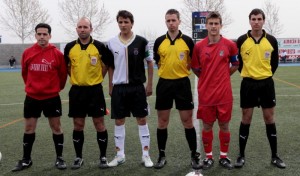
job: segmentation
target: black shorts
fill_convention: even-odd
[[[114,85],[113,87],[111,99],[111,118],[114,119],[120,119],[126,117],[130,117],[130,112],[135,117],[137,117],[142,118],[147,116],[148,114],[148,104],[147,104],[145,88],[143,84],[139,85],[132,85],[122,84],[120,85]]]
[[[30,118],[32,117],[37,118],[41,117],[41,116],[42,111],[44,115],[46,117],[60,117],[62,114],[62,108],[60,96],[58,96],[51,98],[43,100],[39,100],[26,96],[24,103],[24,117],[26,118]]]
[[[188,77],[187,77],[179,79],[173,80],[172,80],[160,78],[159,79],[156,89],[156,101],[155,108],[158,110],[167,110],[172,108],[173,106],[173,100],[175,100],[176,109],[181,110],[191,110],[194,108],[192,92],[191,91],[191,86],[190,81]]]
[[[106,113],[106,105],[104,97],[102,85],[98,84],[99,85],[89,86],[72,86],[69,92],[69,112],[68,116],[71,117],[81,117],[83,118],[87,116],[94,117],[102,117],[107,114]]]
[[[240,107],[243,108],[252,108],[256,106],[258,107],[267,108],[271,108],[275,106],[276,106],[275,88],[273,79],[272,80],[272,77],[262,80],[254,80],[250,78],[244,78],[241,83],[240,96]]]

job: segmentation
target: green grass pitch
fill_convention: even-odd
[[[33,165],[29,169],[16,173],[10,171],[22,156],[22,142],[24,127],[22,115],[23,113],[24,87],[20,72],[0,72],[0,150],[2,154],[2,159],[0,163],[0,176],[18,176],[35,175],[39,176],[74,175],[94,175],[157,176],[165,176],[174,175],[183,176],[191,171],[190,162],[190,156],[187,143],[184,136],[184,130],[181,124],[177,110],[172,110],[170,123],[168,129],[169,135],[166,152],[168,163],[163,169],[159,170],[152,168],[144,168],[140,163],[142,154],[138,134],[138,129],[134,118],[126,118],[126,142],[125,147],[126,161],[123,165],[113,168],[102,170],[98,168],[99,151],[97,146],[95,130],[90,117],[86,119],[85,133],[85,141],[83,151],[83,156],[86,163],[78,170],[71,170],[70,167],[75,156],[75,152],[73,148],[72,137],[73,124],[71,119],[67,117],[68,107],[68,93],[70,86],[69,81],[65,89],[60,93],[63,101],[63,115],[61,119],[65,137],[64,150],[64,157],[68,165],[68,169],[63,171],[57,170],[54,166],[55,154],[51,131],[49,127],[47,119],[42,116],[39,120],[36,132],[36,139],[33,148],[32,155]],[[248,142],[246,150],[246,164],[242,169],[226,170],[218,165],[219,146],[217,122],[214,128],[214,147],[213,151],[215,160],[216,161],[214,167],[207,171],[202,171],[202,175],[219,176],[271,176],[280,175],[291,176],[300,175],[300,140],[299,136],[300,132],[300,67],[279,67],[274,77],[277,96],[277,104],[275,113],[278,136],[278,152],[280,156],[287,164],[287,168],[282,170],[274,167],[270,164],[270,160],[271,154],[266,134],[262,116],[261,109],[255,109]],[[232,120],[230,124],[231,134],[231,139],[229,156],[234,162],[238,152],[238,133],[241,116],[241,111],[239,107],[239,89],[241,79],[238,72],[232,76],[232,83],[234,98],[234,106]],[[151,134],[151,145],[150,154],[154,163],[157,159],[156,129],[157,121],[157,116],[154,108],[155,100],[155,88],[157,81],[157,73],[155,70],[153,88],[154,92],[152,96],[148,98],[151,108],[151,116],[147,119]],[[109,116],[105,116],[105,120],[109,135],[109,140],[107,152],[108,161],[112,160],[115,154],[113,133],[114,129],[114,121]],[[110,98],[108,94],[107,76],[103,84],[108,108],[110,107]],[[195,75],[190,76],[193,88]],[[200,151],[204,157],[201,144]]]

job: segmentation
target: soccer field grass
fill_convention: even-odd
[[[138,129],[134,118],[127,118],[126,123],[126,142],[125,146],[126,162],[118,167],[102,170],[98,168],[99,152],[96,139],[96,133],[90,117],[86,119],[85,133],[85,141],[83,150],[84,166],[78,170],[71,170],[70,167],[75,156],[75,152],[73,148],[72,137],[73,124],[71,119],[67,117],[68,109],[68,93],[70,86],[69,81],[64,89],[61,93],[61,97],[63,101],[63,115],[61,119],[65,137],[64,150],[64,157],[68,165],[68,169],[62,171],[55,169],[54,164],[55,158],[55,154],[51,131],[46,118],[42,116],[39,120],[36,132],[36,139],[33,148],[32,155],[33,165],[29,169],[16,173],[10,171],[22,156],[22,141],[24,129],[23,116],[24,87],[20,72],[0,72],[0,150],[2,154],[2,160],[0,163],[0,175],[10,176],[11,175],[35,175],[39,176],[58,175],[98,175],[153,176],[176,175],[181,176],[186,174],[191,171],[190,162],[190,156],[183,128],[177,111],[173,109],[171,114],[171,118],[168,130],[169,134],[166,152],[168,163],[163,169],[159,170],[152,168],[144,168],[140,163],[142,154],[138,134]],[[291,176],[300,175],[300,140],[299,136],[300,132],[300,67],[279,67],[274,77],[277,97],[277,104],[275,113],[278,137],[278,152],[280,156],[287,164],[287,168],[282,170],[274,167],[270,164],[270,160],[271,154],[266,134],[262,116],[261,109],[256,108],[254,114],[247,146],[246,151],[246,164],[242,169],[226,170],[222,168],[218,165],[219,146],[217,122],[215,125],[214,132],[214,148],[213,150],[215,161],[214,167],[206,171],[202,171],[203,175],[216,176],[224,175],[225,176],[268,176],[280,175]],[[232,83],[234,98],[234,106],[232,119],[230,124],[231,134],[231,139],[229,156],[234,162],[238,152],[238,133],[241,116],[241,111],[239,107],[239,89],[241,79],[238,72],[232,76]],[[155,100],[155,88],[157,81],[157,73],[155,72],[153,87],[154,91],[153,96],[148,98],[151,108],[151,114],[148,119],[151,137],[151,145],[150,154],[154,163],[157,159],[156,129],[157,121],[156,112],[154,108]],[[105,118],[109,136],[107,155],[108,161],[112,160],[115,154],[113,133],[114,129],[114,122],[108,115]],[[110,106],[110,99],[107,88],[107,79],[103,84],[108,109]],[[190,75],[192,86],[194,88],[194,75]],[[201,144],[200,151],[204,157]]]

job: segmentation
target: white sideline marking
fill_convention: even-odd
[[[193,118],[193,124],[195,128],[196,132],[197,146],[197,151],[200,152],[200,127],[199,120],[197,118],[198,102],[198,93],[197,88],[198,82],[198,78],[196,75],[194,81],[195,82],[194,87],[194,98],[193,96],[194,100],[192,101],[194,101]]]

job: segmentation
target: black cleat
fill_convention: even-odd
[[[32,161],[29,159],[30,160],[23,159],[18,161],[16,166],[10,171],[14,172],[23,170],[28,168],[32,165]]]
[[[196,152],[196,153],[191,159],[191,164],[193,169],[198,170],[202,168],[203,166],[200,161],[200,153]]]
[[[235,168],[242,168],[244,166],[245,162],[245,158],[241,156],[238,156],[238,157],[235,164],[234,165]]]
[[[83,164],[83,159],[78,157],[76,158],[75,158],[74,162],[71,168],[71,169],[76,170],[74,169],[79,169]]]
[[[60,170],[63,170],[67,168],[67,166],[65,162],[62,157],[57,157],[55,164],[55,167]]]
[[[104,169],[110,167],[108,165],[107,158],[105,157],[100,157],[99,168]]]
[[[203,169],[206,170],[210,169],[213,165],[214,164],[214,160],[211,158],[205,158],[203,161]]]
[[[286,166],[284,162],[277,156],[275,158],[274,156],[271,160],[271,164],[277,167],[282,169],[286,168]]]
[[[166,157],[159,157],[157,162],[154,166],[155,169],[161,169],[162,168],[167,164]]]
[[[219,164],[225,168],[228,168],[226,169],[230,170],[234,168],[231,163],[230,159],[227,157],[225,158],[223,158],[219,159]]]

